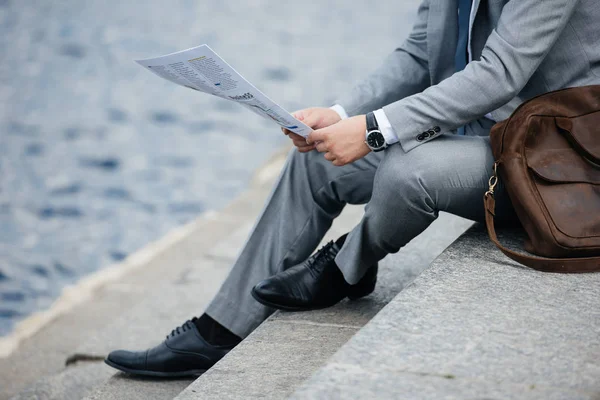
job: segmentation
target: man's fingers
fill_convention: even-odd
[[[327,134],[326,129],[318,129],[320,130],[315,130],[310,133],[307,139],[307,143],[312,143],[325,141]]]
[[[302,147],[309,146],[309,144],[307,144],[306,140],[304,137],[290,131],[287,135],[292,141],[295,146],[298,147]]]
[[[309,113],[305,115],[303,120],[301,121],[310,127],[313,128],[319,125],[320,121],[321,123],[322,116],[317,113]]]
[[[314,146],[307,146],[303,147],[299,147],[297,148],[299,152],[304,153],[306,153],[314,150]]]
[[[299,141],[297,140],[293,140],[293,144],[297,147],[303,147],[314,146],[308,144],[303,140]]]
[[[324,158],[329,161],[333,161],[332,162],[336,159],[334,155],[330,152],[328,152],[324,154]]]
[[[301,121],[305,120],[304,119],[304,110],[300,110],[293,112],[292,115],[295,118]]]
[[[297,142],[302,142],[306,143],[306,141],[304,137],[290,131],[287,132],[289,132],[287,135],[292,141]]]
[[[323,142],[318,142],[317,144],[316,142],[316,147],[317,151],[322,152],[327,152],[328,150],[327,145]]]
[[[322,117],[318,112],[311,112],[311,109],[303,109],[305,110],[300,110],[293,113],[292,114],[295,118],[301,121],[305,124],[312,128],[318,125]]]
[[[311,150],[315,149],[315,145],[314,144],[310,145],[306,143],[306,142],[302,137],[302,140],[294,140],[293,142],[294,146],[298,148],[299,149],[307,149]]]

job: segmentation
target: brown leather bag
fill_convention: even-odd
[[[523,103],[508,119],[494,126],[490,135],[492,148],[495,159],[494,173],[490,180],[490,188],[484,197],[487,230],[491,240],[510,258],[527,266],[541,271],[574,273],[600,271],[600,84],[550,92]],[[534,257],[512,251],[502,246],[498,241],[494,227],[494,190],[499,177],[502,181],[528,237],[525,242],[525,250],[538,256]]]

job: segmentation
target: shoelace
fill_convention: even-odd
[[[331,241],[322,247],[312,256],[307,260],[307,267],[311,270],[318,273],[322,272],[322,267],[327,263],[332,261],[336,257],[330,250],[335,242]]]
[[[167,340],[170,337],[174,337],[188,330],[192,330],[192,325],[194,321],[196,318],[191,319],[193,320],[187,320],[184,324],[180,326],[175,328],[170,334],[166,336]]]

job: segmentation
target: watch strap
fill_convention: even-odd
[[[374,112],[370,112],[366,114],[366,122],[367,132],[374,130],[379,130],[379,128]]]

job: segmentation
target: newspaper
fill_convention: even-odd
[[[312,129],[294,117],[288,112],[270,99],[236,71],[224,60],[220,57],[206,44],[193,48],[155,58],[136,60],[139,64],[155,74],[176,84],[223,98],[240,104],[259,115],[272,120],[289,130],[307,138]]]

